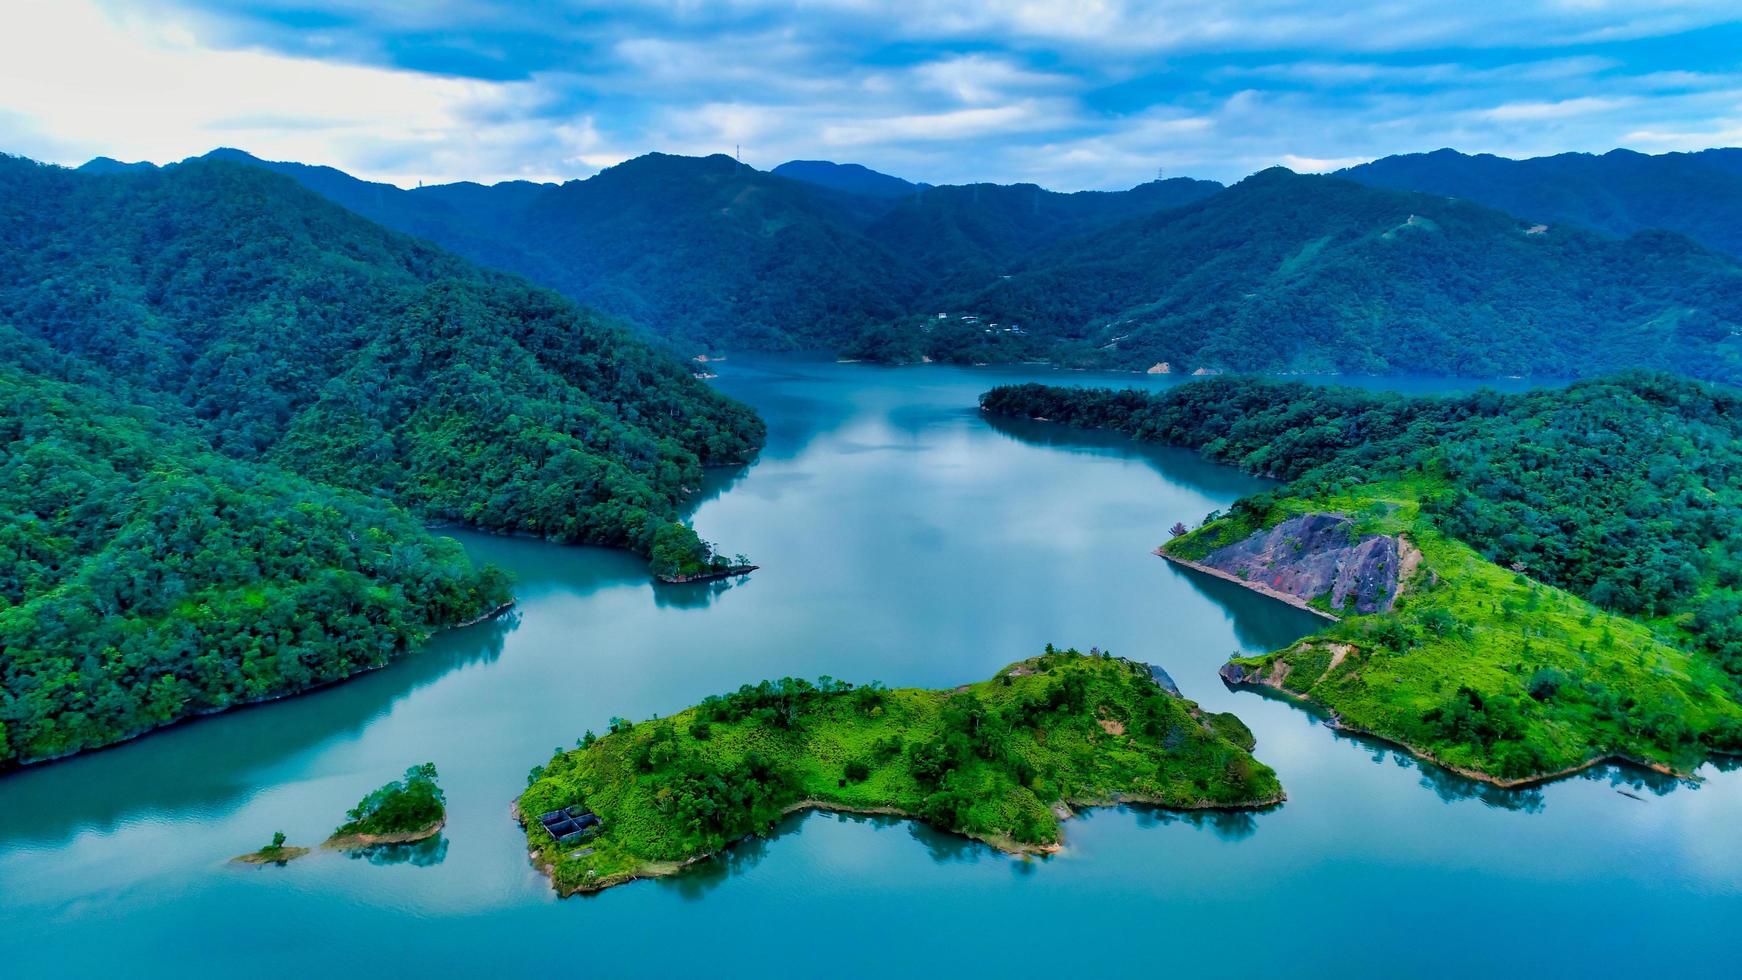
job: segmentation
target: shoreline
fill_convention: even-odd
[[[321,850],[349,851],[382,845],[412,843],[428,839],[437,835],[445,826],[445,816],[431,824],[416,830],[383,834],[361,834],[333,835],[320,845]]]
[[[688,584],[748,574],[759,569],[760,565],[750,564],[739,566],[734,566],[723,570],[676,576],[655,575],[656,579],[665,584]]]
[[[144,737],[188,723],[233,711],[255,707],[315,693],[364,675],[384,669],[416,653],[435,636],[443,632],[475,626],[501,616],[516,606],[517,600],[512,597],[500,605],[468,620],[439,627],[417,641],[417,645],[381,664],[368,666],[347,675],[299,689],[238,701],[228,705],[211,707],[132,732],[112,742],[20,762],[13,769],[0,769],[0,779],[25,769],[126,746]]]
[[[1480,770],[1446,762],[1426,750],[1395,737],[1346,723],[1330,706],[1272,683],[1256,673],[1244,675],[1237,679],[1231,676],[1229,668],[1236,666],[1229,661],[1217,673],[1230,688],[1248,687],[1274,693],[1292,703],[1309,706],[1326,714],[1324,725],[1339,733],[1367,738],[1402,750],[1418,760],[1468,779],[1507,790],[1525,789],[1543,785],[1604,765],[1622,765],[1650,771],[1685,782],[1699,782],[1701,778],[1693,773],[1681,771],[1662,763],[1652,762],[1618,753],[1604,754],[1558,770],[1513,778],[1500,777]]]
[[[810,811],[876,816],[889,816],[922,824],[940,832],[980,842],[1010,857],[1044,857],[1059,853],[1064,849],[1063,823],[1084,810],[1127,805],[1141,805],[1178,812],[1262,812],[1281,805],[1287,801],[1286,791],[1280,791],[1273,797],[1236,804],[1218,804],[1202,802],[1187,804],[1164,802],[1156,798],[1133,795],[1117,795],[1112,799],[1078,799],[1057,801],[1049,806],[1060,825],[1059,841],[1052,844],[1026,844],[1004,836],[989,836],[941,828],[910,812],[887,806],[857,806],[809,797],[782,808],[778,819]],[[553,866],[539,862],[537,851],[528,850],[529,863],[548,881],[559,898],[596,894],[609,888],[639,880],[669,877],[691,866],[719,855],[752,836],[754,832],[726,842],[720,848],[679,860],[645,862],[633,869],[565,888],[555,881]],[[510,803],[510,816],[525,830],[526,824],[516,799]]]
[[[1341,617],[1313,606],[1297,596],[1277,590],[1201,563],[1169,554],[1163,545],[1154,549],[1153,553],[1169,562],[1239,585],[1249,590],[1334,622],[1341,622]]]

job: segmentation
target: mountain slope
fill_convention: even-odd
[[[508,599],[502,575],[474,569],[457,543],[430,535],[413,516],[386,502],[317,484],[272,465],[230,458],[214,451],[194,425],[118,399],[107,385],[69,383],[52,377],[60,359],[7,328],[0,329],[0,629],[0,769],[102,745],[190,716],[306,689],[385,664],[434,630],[485,614]]]
[[[1376,373],[1408,371],[1485,376],[1516,374],[1579,376],[1625,367],[1658,367],[1715,378],[1742,377],[1742,266],[1674,234],[1648,231],[1622,241],[1571,228],[1535,229],[1511,216],[1463,201],[1373,189],[1335,178],[1295,175],[1278,167],[1203,201],[1062,244],[1032,259],[1025,271],[958,301],[961,308],[1022,327],[1088,361],[1140,368],[1163,362],[1175,369],[1307,370]]]
[[[1677,231],[1718,250],[1742,257],[1742,149],[1715,149],[1697,152],[1650,155],[1619,149],[1600,155],[1573,153],[1519,160],[1487,155],[1466,155],[1444,148],[1431,153],[1392,156],[1339,172],[1339,176],[1372,186],[1464,198],[1538,222],[1575,224],[1620,237],[1651,228]]]
[[[308,689],[385,663],[436,630],[487,614],[508,598],[501,575],[472,568],[456,543],[430,535],[423,522],[445,520],[658,553],[662,568],[705,564],[711,550],[677,520],[704,464],[742,461],[761,443],[761,422],[693,378],[683,365],[565,300],[375,225],[260,167],[212,159],[114,174],[76,172],[0,157],[0,564],[0,769],[113,742],[184,717]]]
[[[478,269],[439,250],[371,224],[269,172],[220,161],[194,161],[151,173],[92,177],[7,158],[0,170],[0,318],[58,350],[100,366],[125,383],[172,399],[195,413],[215,446],[242,459],[268,459],[330,483],[391,497],[426,516],[565,540],[624,546],[646,552],[658,527],[676,518],[687,488],[699,486],[702,465],[744,460],[760,442],[762,427],[750,412],[695,381],[681,365],[556,296]]]

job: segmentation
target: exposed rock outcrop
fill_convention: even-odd
[[[1343,514],[1315,513],[1292,518],[1240,541],[1214,550],[1193,564],[1232,576],[1266,592],[1290,596],[1306,602],[1328,595],[1329,608],[1336,612],[1367,614],[1390,611],[1396,598],[1402,561],[1399,537],[1387,535],[1356,535],[1354,520]]]

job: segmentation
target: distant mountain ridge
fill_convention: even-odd
[[[1620,148],[1600,155],[1573,153],[1526,159],[1464,154],[1450,149],[1388,157],[1341,171],[1338,175],[1372,186],[1460,197],[1543,223],[1572,223],[1620,237],[1648,229],[1672,230],[1735,256],[1742,256],[1742,148],[1651,155]]]
[[[1025,332],[1091,362],[1161,370],[1220,370],[1581,376],[1627,367],[1651,367],[1716,379],[1742,380],[1742,264],[1671,232],[1649,231],[1618,240],[1568,225],[1545,228],[1464,200],[1372,188],[1335,177],[1300,175],[1275,167],[1199,202],[1059,244],[1033,258],[1025,269],[957,302],[989,321],[1021,324]]]

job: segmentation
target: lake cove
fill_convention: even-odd
[[[1324,627],[1325,620],[1151,555],[1176,520],[1191,524],[1266,484],[1195,456],[1037,424],[991,422],[975,409],[978,393],[1004,381],[1162,386],[1176,379],[1064,372],[818,364],[732,356],[713,384],[753,405],[769,423],[768,449],[752,468],[714,476],[693,519],[700,534],[751,555],[762,568],[750,577],[672,587],[648,581],[646,561],[624,553],[457,532],[472,555],[514,571],[517,606],[502,617],[448,634],[386,668],[311,695],[195,721],[133,743],[0,779],[0,933],[9,975],[186,977],[534,973],[584,961],[589,972],[645,973],[653,949],[662,969],[732,977],[826,970],[833,978],[910,971],[1055,975],[1092,961],[1113,976],[1153,971],[1158,955],[1180,970],[1301,975],[1732,975],[1734,922],[1742,921],[1742,774],[1703,765],[1697,788],[1635,770],[1602,768],[1531,790],[1504,790],[1459,778],[1388,747],[1331,731],[1312,712],[1254,691],[1229,691],[1215,674],[1232,652],[1258,657]],[[762,678],[831,676],[898,687],[947,688],[988,677],[1053,641],[1160,665],[1204,711],[1236,713],[1256,734],[1256,756],[1287,787],[1288,803],[1260,813],[1178,813],[1138,806],[1089,809],[1068,821],[1062,853],[1028,860],[900,818],[807,812],[673,876],[562,902],[527,857],[527,835],[507,811],[527,787],[527,768],[611,720],[662,717]],[[448,805],[442,844],[403,861],[308,859],[262,873],[227,865],[282,830],[293,843],[322,841],[361,794],[426,759],[438,765]],[[262,923],[293,923],[320,942],[260,943]],[[904,909],[902,944],[886,942],[891,908]],[[1233,941],[1234,929],[1262,930],[1275,941]],[[141,958],[136,950],[168,947],[183,955]]]

